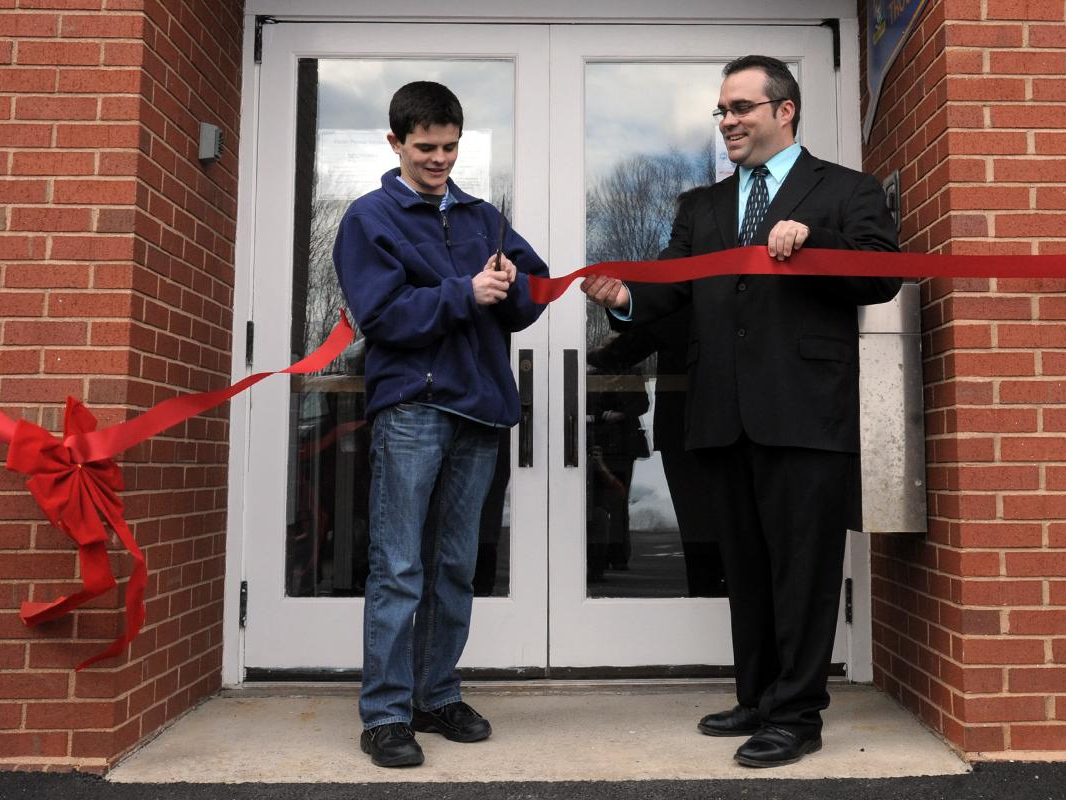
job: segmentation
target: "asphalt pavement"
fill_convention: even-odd
[[[1007,763],[977,763],[970,774],[869,780],[854,779],[816,780],[771,779],[695,781],[545,782],[438,783],[190,784],[111,783],[102,778],[76,773],[61,774],[20,772],[0,773],[0,800],[583,800],[792,800],[1066,800],[1066,763]]]

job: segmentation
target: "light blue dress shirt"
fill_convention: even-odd
[[[769,172],[765,179],[770,203],[801,154],[803,148],[797,143],[793,143],[770,158],[765,164]],[[740,166],[738,170],[739,191],[738,196],[737,235],[740,231],[752,182],[752,168]],[[620,320],[627,321],[632,318],[632,296],[625,314],[616,309],[609,309],[610,313]]]
[[[769,158],[765,164],[769,172],[765,179],[769,200],[771,204],[777,192],[802,152],[801,146],[796,142]],[[738,170],[739,187],[738,198],[737,231],[738,236],[741,229],[752,182],[752,168],[740,166]]]

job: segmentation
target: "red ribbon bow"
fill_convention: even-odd
[[[97,420],[81,402],[68,397],[62,442],[41,427],[24,420],[15,421],[0,412],[0,442],[9,442],[7,468],[30,476],[26,485],[51,522],[78,543],[83,590],[48,603],[24,602],[19,616],[28,627],[56,619],[116,586],[107,555],[108,536],[102,521],[111,526],[134,559],[134,566],[126,588],[126,631],[107,648],[79,664],[77,670],[120,653],[137,635],[145,619],[144,595],[147,578],[145,559],[123,517],[124,506],[117,493],[123,489],[121,474],[112,457],[126,449],[189,418],[217,406],[277,371],[251,374],[228,388],[170,398],[128,421],[97,431]],[[323,369],[351,343],[355,333],[342,312],[339,321],[320,348],[280,373],[303,374]]]
[[[112,459],[81,463],[65,444],[43,428],[24,420],[15,423],[7,458],[7,468],[29,476],[27,487],[51,522],[77,543],[83,584],[82,590],[50,602],[25,602],[20,614],[24,623],[31,626],[56,619],[114,587],[117,583],[110,568],[107,552],[108,536],[100,515],[116,533],[133,557],[134,567],[126,588],[126,631],[107,648],[78,665],[79,670],[101,660],[117,655],[139,632],[145,617],[143,598],[148,575],[144,557],[123,517],[124,506],[117,493],[124,488],[120,471]],[[64,421],[64,437],[96,431],[97,420],[80,401],[68,397]]]

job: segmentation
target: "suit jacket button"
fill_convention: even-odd
[[[744,337],[746,334],[746,330],[743,328],[739,328],[737,332],[738,337]]]
[[[747,284],[742,282],[737,284],[737,290],[742,292],[746,290],[747,286],[745,285]]]

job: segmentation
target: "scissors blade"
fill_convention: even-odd
[[[501,202],[500,213],[500,218],[497,241],[497,247],[496,251],[494,269],[498,271],[501,267],[501,258],[504,239],[507,224],[506,211],[507,204],[505,196]]]

